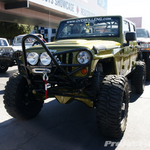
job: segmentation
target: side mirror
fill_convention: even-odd
[[[134,32],[127,32],[126,34],[126,38],[127,44],[126,42],[125,46],[129,46],[129,41],[135,41],[136,39],[136,33]]]

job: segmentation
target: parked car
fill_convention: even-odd
[[[115,138],[121,138],[126,128],[128,114],[129,98],[129,89],[128,78],[131,77],[131,85],[135,92],[140,93],[144,92],[145,80],[145,63],[141,61],[137,61],[137,57],[138,47],[135,30],[135,25],[121,16],[100,16],[98,17],[91,17],[70,19],[61,21],[55,37],[54,42],[46,43],[42,42],[37,36],[31,35],[26,35],[23,39],[23,55],[19,59],[18,63],[19,73],[14,74],[9,80],[6,85],[4,93],[4,104],[8,113],[15,118],[25,120],[33,118],[39,113],[43,105],[45,99],[52,97],[55,97],[59,103],[67,104],[75,100],[85,103],[88,106],[96,109],[97,125],[103,135]],[[35,38],[41,45],[25,49],[25,42],[27,38]]]
[[[28,34],[22,34],[24,35],[19,35],[15,37],[14,36],[13,45],[13,49],[16,51],[22,51],[22,41],[23,37],[27,35]],[[34,45],[35,41],[36,43],[35,39],[31,38],[27,38],[25,42],[26,49],[27,48],[28,48]],[[32,34],[38,36],[40,39],[44,41],[45,44],[47,42],[44,40],[43,35],[39,34]]]
[[[4,42],[6,43],[4,44],[8,46],[7,47],[5,46],[5,50],[4,52],[4,47],[1,48],[0,55],[0,73],[5,72],[7,71],[8,67],[11,67],[17,64],[17,60],[22,54],[22,40],[25,35],[26,37],[26,34],[22,35],[19,35],[14,38],[13,42],[13,46],[9,46],[8,42]],[[32,45],[36,45],[37,41],[33,38],[27,38],[25,41],[25,47],[28,48],[34,46]],[[42,41],[47,42],[41,37],[44,37],[40,34],[34,34],[35,36],[39,36],[41,40],[44,40]]]
[[[137,29],[136,30],[137,38],[138,44],[139,44],[141,48],[139,54],[139,58],[140,60],[144,60],[146,64],[146,79],[149,80],[150,80],[150,33],[147,29],[139,28]]]
[[[13,66],[15,63],[13,59],[13,55],[14,51],[12,47],[13,46],[10,46],[6,38],[0,38],[0,73],[3,73],[7,71],[9,66]]]

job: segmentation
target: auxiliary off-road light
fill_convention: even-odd
[[[32,52],[28,54],[27,57],[27,62],[31,65],[36,65],[38,61],[39,57],[39,56],[36,52]]]
[[[12,49],[10,49],[10,54],[11,56],[14,52],[14,50]]]
[[[51,62],[51,57],[46,53],[48,52],[43,52],[40,57],[40,60],[43,65],[49,65]]]
[[[85,64],[89,62],[90,60],[90,56],[89,55],[86,51],[82,51],[78,53],[77,58],[78,62],[81,64]]]
[[[0,49],[0,55],[4,55],[2,54],[6,51],[4,49]]]

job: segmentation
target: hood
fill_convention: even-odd
[[[138,43],[139,42],[150,43],[150,38],[137,38]]]
[[[12,49],[12,46],[0,46],[0,49]]]
[[[76,48],[85,48],[83,47],[90,49],[92,49],[94,47],[99,50],[103,50],[101,49],[105,50],[110,49],[117,47],[121,45],[119,42],[112,41],[98,40],[83,40],[85,39],[81,40],[83,39],[78,40],[80,39],[74,40],[76,39],[71,39],[67,40],[61,40],[53,42],[46,44],[50,49],[56,48],[60,49],[58,48],[66,48],[68,49],[73,48],[71,49]]]

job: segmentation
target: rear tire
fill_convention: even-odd
[[[150,81],[150,53],[146,53],[146,55],[144,56],[146,56],[145,60],[146,66],[146,80],[149,81]]]
[[[7,111],[12,117],[22,120],[27,120],[35,117],[40,111],[43,105],[43,101],[38,101],[35,96],[34,96],[32,92],[29,92],[30,90],[28,86],[27,82],[25,78],[19,74],[15,74],[11,77],[10,78],[5,87],[4,96],[4,104]]]
[[[142,94],[144,90],[145,86],[146,76],[146,67],[145,62],[141,61],[137,61],[136,63],[136,67],[132,74],[131,83],[132,91],[136,93]]]
[[[97,124],[100,130],[103,135],[109,137],[118,138],[122,137],[123,134],[126,128],[127,119],[128,115],[129,93],[129,87],[127,78],[123,76],[111,75],[105,77],[102,83],[100,94],[98,98],[97,107]]]

